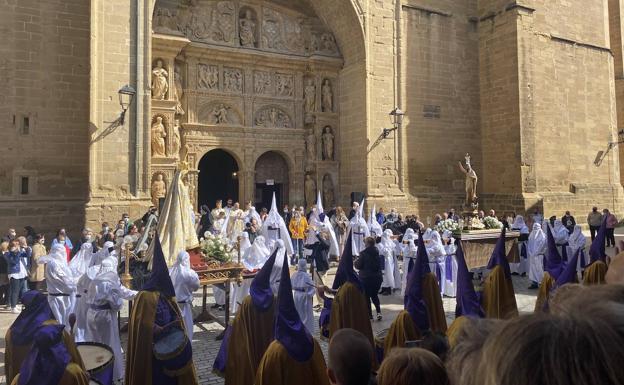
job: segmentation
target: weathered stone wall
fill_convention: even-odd
[[[36,230],[49,233],[60,226],[66,226],[69,231],[79,230],[84,216],[84,207],[88,192],[88,178],[89,66],[90,7],[88,2],[73,0],[11,0],[0,3],[0,82],[3,86],[0,96],[0,130],[3,139],[0,154],[0,230],[3,234],[8,227],[15,227],[20,234],[24,225],[32,225]],[[22,180],[28,178],[28,194],[22,194]]]

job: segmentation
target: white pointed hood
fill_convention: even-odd
[[[383,230],[381,226],[377,221],[375,213],[376,211],[376,205],[373,205],[369,216],[368,223],[369,231],[372,233],[376,233],[374,234],[378,237],[382,236]]]
[[[365,248],[364,243],[364,239],[370,235],[369,227],[365,220],[363,216],[363,208],[365,203],[365,199],[364,197],[361,203],[356,212],[356,214],[350,221],[349,225],[349,229],[352,233],[352,252],[354,256],[359,256],[360,251],[361,251]]]
[[[330,236],[330,247],[329,256],[339,256],[339,249],[336,235],[333,227],[331,224],[330,218],[325,214],[320,191],[319,189],[317,196],[316,210],[313,211],[310,217],[310,225],[314,226],[320,230],[321,228],[325,229],[329,232]],[[323,214],[323,220],[321,220],[321,214]]]
[[[275,193],[273,193],[271,208],[262,226],[261,231],[267,241],[272,240],[278,241],[278,239],[282,240],[289,255],[292,255],[294,252],[291,239],[289,233],[288,228],[285,223],[277,208]]]

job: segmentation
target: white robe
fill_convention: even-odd
[[[137,294],[133,291],[124,290],[118,277],[116,272],[110,270],[109,272],[101,273],[92,281],[89,287],[87,301],[91,304],[87,314],[87,320],[86,339],[90,341],[102,343],[109,346],[113,351],[115,359],[113,373],[113,379],[118,380],[124,377],[123,355],[120,340],[117,315],[123,304],[123,299]],[[108,309],[101,309],[104,307],[111,307]]]
[[[359,253],[365,248],[364,239],[370,236],[370,231],[368,226],[365,220],[357,215],[353,217],[349,224],[349,230],[352,231],[352,251],[354,256],[359,256]]]
[[[397,289],[401,287],[399,283],[401,279],[398,265],[398,261],[396,256],[397,242],[391,239],[389,234],[383,232],[382,239],[378,247],[380,254],[384,256],[385,264],[383,275],[382,288],[386,288]]]
[[[70,270],[75,277],[80,277],[85,274],[91,263],[94,254],[93,251],[93,246],[91,242],[86,242],[88,243],[83,243],[80,249],[76,255],[72,258],[68,265]]]
[[[527,253],[527,257],[526,259],[522,257],[522,247],[529,241],[518,242],[518,254],[521,262],[515,263],[510,263],[510,271],[513,273],[522,274],[526,274],[529,270],[529,264],[528,251]],[[512,231],[519,231],[521,235],[525,234],[529,234],[529,230],[522,220],[520,223],[517,218],[521,216],[517,216],[513,226],[512,227]]]
[[[534,282],[541,283],[544,271],[543,260],[545,254],[547,250],[547,241],[546,236],[541,228],[541,225],[537,223],[533,225],[533,230],[530,234],[527,243],[527,253],[529,261],[529,279]]]
[[[438,279],[441,294],[444,293],[445,285],[445,265],[446,251],[441,241],[440,234],[436,231],[431,231],[430,236],[430,241],[427,247],[427,252],[429,259],[429,263],[431,272],[435,274]]]
[[[452,238],[451,239],[451,243],[445,246],[446,255],[444,265],[443,288],[442,292],[444,296],[451,297],[456,297],[457,283],[457,274],[458,266],[456,256],[456,247]],[[451,279],[447,279],[449,263],[452,269]]]
[[[249,293],[250,286],[253,279],[249,278],[250,279],[243,279],[243,280],[240,286],[237,283],[233,282],[230,285],[230,309],[232,313],[236,313],[240,303],[241,305],[244,299]],[[241,262],[245,263],[245,257],[250,256],[246,251],[250,249],[251,245],[248,237],[248,233],[243,233],[242,238],[240,244],[240,248]]]
[[[297,271],[291,278],[295,307],[303,323],[311,334],[314,334],[315,330],[315,319],[313,311],[313,298],[316,292],[314,283],[309,273],[302,271]]]
[[[69,316],[73,311],[77,280],[71,273],[67,264],[65,250],[63,246],[53,246],[49,255],[39,259],[38,263],[46,263],[45,275],[48,294],[48,301],[51,309],[56,319],[59,323],[65,325],[69,330]],[[64,294],[62,295],[53,295],[55,294]]]
[[[178,255],[177,260],[170,270],[170,276],[174,287],[176,299],[183,318],[189,341],[192,341],[193,335],[193,316],[192,309],[193,293],[200,288],[200,281],[197,273],[190,268],[190,256],[185,250]]]
[[[96,276],[101,266],[90,266],[86,272],[78,279],[77,286],[76,302],[74,308],[74,313],[76,316],[76,322],[74,330],[75,342],[86,342],[87,314],[90,305],[88,302],[88,290],[92,281]]]

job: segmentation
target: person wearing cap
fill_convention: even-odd
[[[505,251],[506,230],[503,228],[487,266],[490,271],[488,275],[485,279],[483,293],[482,302],[485,313],[488,318],[508,319],[518,316],[518,311],[513,286],[510,267]]]
[[[193,293],[200,288],[200,281],[197,273],[191,269],[189,252],[181,251],[178,255],[175,263],[170,269],[169,273],[175,290],[177,302],[183,317],[188,338],[192,341],[193,333],[193,320],[192,307]]]
[[[324,357],[319,344],[312,336],[301,320],[294,303],[288,265],[288,259],[284,258],[281,274],[279,292],[277,300],[277,313],[275,319],[275,339],[268,347],[259,364],[256,376],[255,385],[329,385]]]
[[[33,345],[20,368],[20,372],[12,381],[11,385],[88,385],[89,381],[89,375],[82,366],[74,362],[71,355],[64,342],[64,325],[46,325],[40,327],[34,332],[33,339]]]
[[[155,243],[152,261],[152,271],[150,277],[145,283],[142,290],[135,297],[128,325],[128,341],[126,357],[125,385],[152,385],[164,383],[191,385],[198,385],[190,342],[187,338],[182,316],[175,300],[175,291],[163,253],[158,234],[153,238]],[[174,354],[166,358],[162,354],[157,354],[160,343],[164,337],[171,335],[179,335],[180,331],[183,335],[179,348]]]
[[[6,383],[10,384],[18,373],[22,364],[32,347],[35,333],[41,326],[48,325],[58,325],[51,310],[45,295],[38,291],[34,290],[25,293],[22,299],[25,307],[7,331],[5,339],[4,369],[6,377]],[[72,362],[76,363],[79,367],[85,367],[71,335],[65,331],[63,334],[63,340],[66,348],[70,354]]]
[[[279,251],[277,247],[253,279],[250,286],[249,295],[244,298],[232,323],[227,329],[218,354],[213,366],[213,371],[218,375],[225,378],[225,385],[239,385],[254,384],[257,369],[264,353],[274,338],[274,324],[276,303],[270,280]]]

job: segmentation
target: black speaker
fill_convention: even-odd
[[[365,198],[365,194],[362,192],[351,192],[350,196],[351,198],[350,204],[352,204],[354,202],[361,203],[361,201]]]

